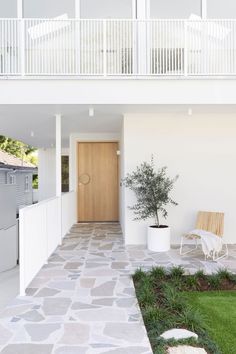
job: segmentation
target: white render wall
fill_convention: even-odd
[[[236,117],[232,115],[179,115],[125,115],[124,120],[124,167],[125,173],[130,172],[140,163],[149,159],[153,153],[158,166],[166,165],[170,176],[180,175],[172,195],[179,204],[178,206],[169,208],[169,216],[166,222],[171,226],[172,234],[172,243],[180,243],[181,234],[194,228],[195,221],[198,210],[219,211],[225,212],[225,241],[229,243],[236,243],[236,222],[235,213],[236,191],[235,185],[236,177]],[[124,225],[126,244],[146,243],[146,227],[149,222],[141,222],[133,221],[133,216],[131,211],[127,209],[127,205],[132,205],[134,198],[132,192],[125,190],[124,204],[125,212],[125,220]]]
[[[39,184],[38,195],[39,201],[40,201],[51,198],[56,196],[56,161],[55,148],[51,148],[47,149],[39,149],[38,152],[38,174]]]

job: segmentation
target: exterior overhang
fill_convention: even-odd
[[[115,79],[111,78],[101,79],[35,78],[28,78],[22,79],[18,78],[2,79],[0,81],[0,104],[59,104],[57,105],[67,104],[146,104],[235,104],[236,100],[236,79],[232,78],[195,78],[177,79],[165,78],[145,79],[147,78],[127,79]]]

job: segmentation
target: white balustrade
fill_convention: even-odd
[[[58,19],[0,19],[0,76],[7,76],[65,76],[92,77],[165,76],[224,76],[236,74],[236,20],[201,20],[197,19],[187,20],[161,20],[133,20],[67,19],[62,18]]]
[[[20,224],[20,294],[24,295],[26,289],[38,272],[47,261],[50,256],[55,250],[76,220],[76,201],[75,192],[62,194],[62,197],[55,197],[24,208],[20,209],[19,226]]]

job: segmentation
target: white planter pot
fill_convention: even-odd
[[[150,251],[159,252],[166,252],[170,250],[170,227],[161,228],[157,228],[149,226],[148,229],[148,235],[147,240],[148,248]]]

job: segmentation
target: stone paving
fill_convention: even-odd
[[[130,275],[140,266],[145,270],[157,265],[168,267],[175,265],[181,265],[189,272],[194,272],[198,269],[203,269],[209,273],[226,266],[236,272],[236,247],[231,247],[229,257],[218,263],[210,261],[205,261],[201,252],[184,257],[179,256],[177,247],[171,249],[169,253],[161,254],[153,253],[146,250],[144,246],[124,246],[119,224],[76,224],[60,246],[50,258],[48,263],[40,271],[27,290],[27,297],[18,297],[0,313],[0,353],[7,354],[153,354],[150,346],[135,295],[133,283]]]

